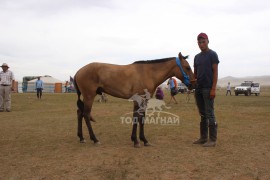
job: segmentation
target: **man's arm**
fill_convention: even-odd
[[[12,80],[12,85],[11,90],[14,91],[15,89],[15,80]]]
[[[216,92],[216,88],[218,77],[218,64],[212,64],[213,78],[213,82],[210,94],[210,98],[212,99],[215,98]]]
[[[194,67],[194,78],[197,79],[197,69],[198,68]]]

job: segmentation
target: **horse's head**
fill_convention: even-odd
[[[187,56],[183,56],[180,51],[177,59],[176,57],[176,62],[177,66],[174,69],[174,73],[176,77],[182,81],[190,90],[195,88],[196,84],[196,80],[195,79],[194,74],[189,64],[186,59],[189,57]]]

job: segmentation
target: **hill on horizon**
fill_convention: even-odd
[[[270,75],[267,75],[263,76],[251,76],[241,77],[237,77],[229,76],[222,78],[219,79],[217,85],[218,83],[218,86],[222,87],[226,87],[228,83],[229,82],[230,82],[232,87],[235,86],[240,85],[242,82],[247,81],[252,81],[258,83],[260,83],[261,86],[270,86]]]

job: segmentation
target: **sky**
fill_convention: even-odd
[[[236,77],[270,75],[269,69],[270,65],[270,48],[268,44],[270,40],[270,1],[266,0],[170,0],[0,0],[0,64],[8,63],[10,70],[14,72],[16,80],[21,81],[24,76],[35,76],[50,75],[63,81],[69,80],[69,76],[74,76],[77,71],[86,64],[93,62],[103,62],[122,65],[131,63],[138,60],[150,60],[177,56],[180,51],[184,55],[189,55],[188,61],[192,68],[195,55],[200,52],[197,43],[197,35],[202,32],[207,33],[209,38],[209,47],[217,53],[220,61],[219,68],[219,78],[230,76]]]

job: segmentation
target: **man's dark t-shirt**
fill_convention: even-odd
[[[197,88],[212,88],[213,81],[213,77],[212,64],[218,64],[219,62],[218,56],[216,52],[210,49],[210,50],[206,52],[202,52],[196,55],[194,59],[194,68],[196,68],[197,72]]]

